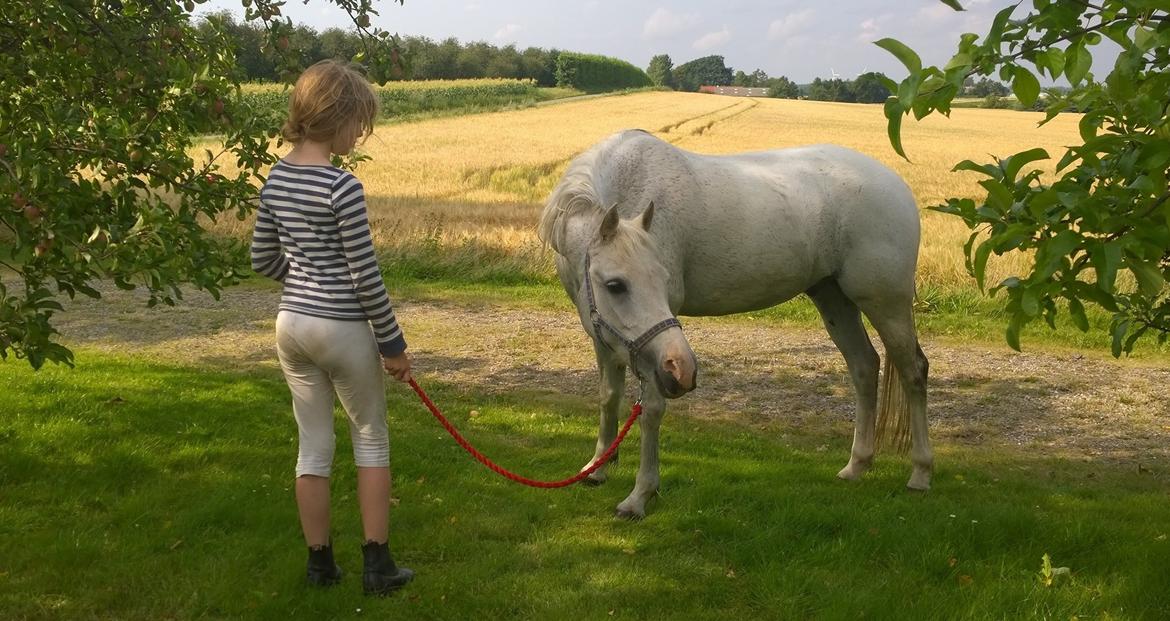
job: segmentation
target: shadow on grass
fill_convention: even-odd
[[[614,521],[611,509],[632,487],[638,452],[628,449],[605,487],[546,491],[518,487],[479,466],[453,443],[406,390],[389,391],[396,494],[403,501],[393,515],[396,556],[419,571],[419,581],[398,597],[378,602],[361,598],[353,575],[359,565],[357,514],[348,439],[341,433],[334,482],[335,538],[350,580],[332,592],[307,591],[300,582],[303,550],[290,489],[296,442],[285,388],[277,370],[246,367],[230,371],[140,363],[96,353],[92,361],[74,371],[50,369],[36,375],[17,365],[0,366],[5,417],[0,423],[0,577],[0,608],[13,618],[349,617],[375,614],[435,618],[589,618],[625,615],[638,618],[945,617],[1118,616],[1156,618],[1170,613],[1168,485],[1164,473],[1141,474],[1104,465],[997,450],[940,445],[935,489],[927,495],[904,492],[906,460],[883,456],[865,482],[849,485],[832,478],[847,452],[848,437],[831,438],[829,451],[806,447],[734,422],[693,419],[663,426],[663,490],[644,522]],[[431,393],[482,450],[502,463],[533,476],[559,477],[574,472],[590,456],[596,419],[593,400],[537,389],[498,394],[434,381]],[[1041,555],[1072,569],[1072,578],[1049,589],[1037,579]]]

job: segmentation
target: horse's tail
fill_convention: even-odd
[[[876,442],[878,447],[890,446],[899,454],[904,454],[908,451],[911,441],[909,404],[903,387],[901,375],[896,365],[892,364],[888,351],[883,367],[876,425]]]

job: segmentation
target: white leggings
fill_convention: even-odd
[[[330,476],[336,441],[333,414],[335,390],[348,417],[356,467],[385,467],[389,465],[389,449],[383,369],[369,322],[339,320],[315,317],[282,310],[278,314],[276,324],[277,351],[286,381],[292,394],[294,415],[299,429],[299,451],[295,475]]]

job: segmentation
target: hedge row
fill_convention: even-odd
[[[599,92],[651,86],[651,80],[643,70],[625,61],[603,56],[567,52],[563,52],[557,57],[556,70],[557,86],[568,87],[590,92]]]
[[[497,81],[476,81],[466,84],[454,82],[441,82],[433,86],[420,86],[416,83],[389,84],[383,87],[374,87],[380,99],[382,118],[388,118],[405,115],[462,108],[497,107],[511,103],[520,103],[541,100],[541,93],[532,80],[501,80]],[[284,114],[288,104],[288,91],[279,84],[247,86],[242,93],[242,102],[258,110],[269,110],[275,113]]]

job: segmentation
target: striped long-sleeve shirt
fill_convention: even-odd
[[[371,237],[363,188],[358,179],[348,172],[329,166],[305,166],[288,164],[282,160],[273,167],[260,195],[260,204],[251,247],[252,266],[255,271],[284,283],[279,309],[312,316],[344,320],[368,320],[372,326],[379,350],[386,357],[405,351],[406,343],[393,311],[377,262]]]

